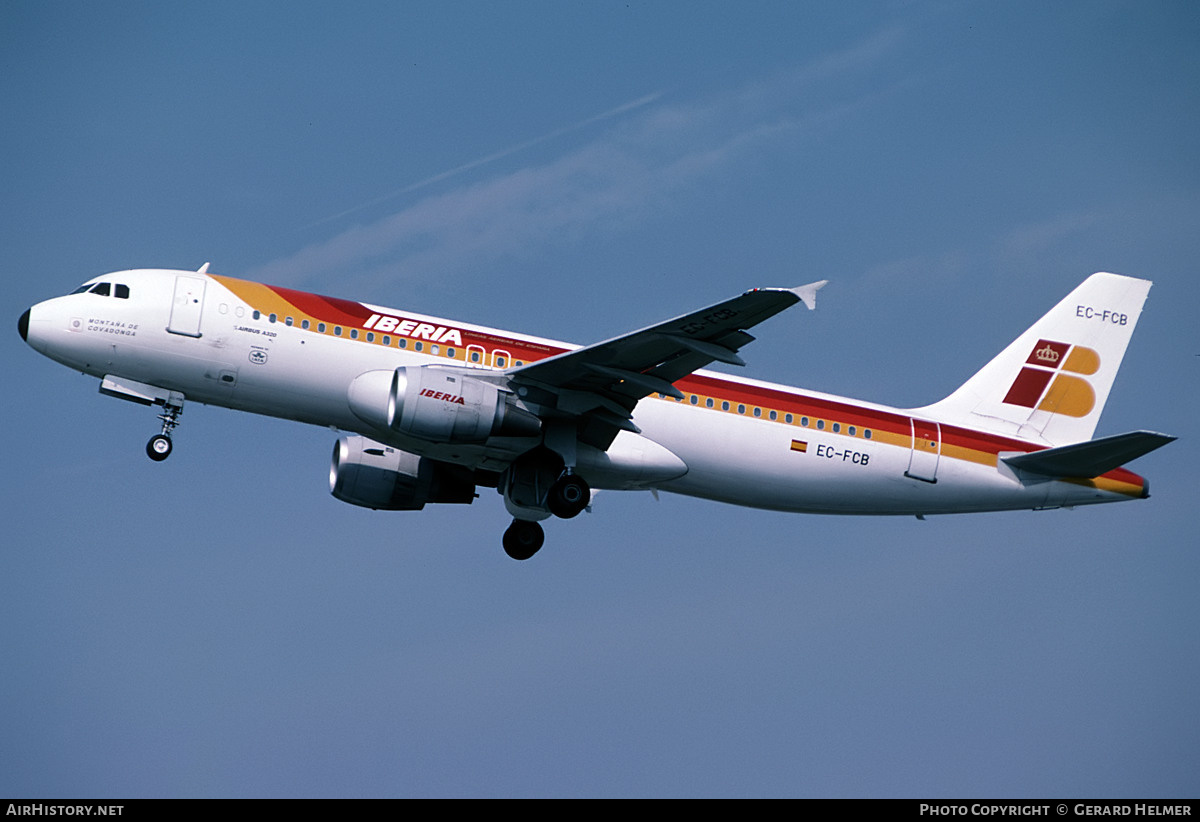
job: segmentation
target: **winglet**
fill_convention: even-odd
[[[816,303],[816,292],[827,284],[829,280],[824,280],[789,289],[786,289],[793,293],[806,305],[809,310],[815,309]]]

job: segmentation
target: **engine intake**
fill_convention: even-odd
[[[377,429],[393,431],[433,442],[479,443],[491,436],[536,436],[540,430],[540,419],[514,404],[509,394],[492,383],[470,377],[457,370],[425,366],[404,366],[391,371],[371,371],[360,375],[350,385],[348,396],[351,412]]]
[[[385,510],[420,510],[428,503],[470,504],[475,498],[475,485],[473,473],[470,469],[429,459],[384,445],[360,436],[341,437],[335,444],[330,471],[331,493],[339,500],[363,507]]]

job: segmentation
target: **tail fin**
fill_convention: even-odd
[[[1058,446],[1091,439],[1152,282],[1108,273],[1096,273],[1092,275],[948,398],[919,411],[929,418]]]

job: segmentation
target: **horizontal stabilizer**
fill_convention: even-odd
[[[1173,441],[1176,437],[1148,431],[1136,431],[1079,443],[1047,449],[1035,452],[1003,457],[1003,461],[1012,467],[1053,477],[1094,478]]]

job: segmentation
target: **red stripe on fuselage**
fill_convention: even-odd
[[[783,414],[829,420],[905,437],[911,436],[911,417],[904,413],[864,407],[847,402],[808,396],[781,389],[739,382],[733,377],[716,377],[693,373],[677,381],[676,386],[682,391],[736,404],[775,410]],[[314,318],[332,324],[361,327],[376,312],[355,301],[319,295],[278,286],[265,286],[280,297]],[[573,349],[568,347],[515,338],[488,332],[470,330],[438,318],[428,318],[432,321],[461,330],[464,348],[472,345],[494,350],[503,350],[514,361],[532,363]],[[1045,446],[943,423],[940,427],[943,444],[972,450],[995,457],[1002,451],[1027,452],[1044,450]],[[1102,477],[1144,488],[1144,478],[1126,469],[1117,468]],[[406,317],[405,313],[382,309],[389,316]]]

